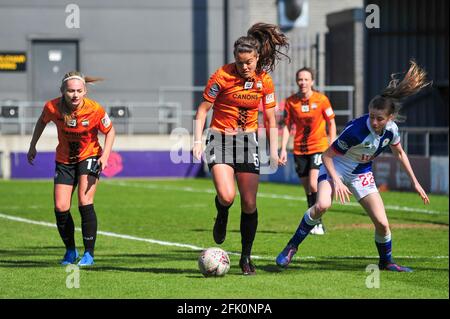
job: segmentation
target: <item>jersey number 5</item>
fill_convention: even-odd
[[[253,155],[254,163],[255,167],[259,167],[259,163],[260,165],[258,155],[257,153],[253,153]]]

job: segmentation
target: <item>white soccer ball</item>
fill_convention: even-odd
[[[223,276],[229,271],[230,267],[230,260],[228,255],[223,249],[215,247],[211,247],[206,249],[202,251],[198,259],[198,265],[201,272],[205,277],[219,276]]]

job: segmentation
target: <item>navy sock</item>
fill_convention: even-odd
[[[375,234],[375,243],[380,257],[379,262],[380,266],[392,262],[392,244],[391,233],[386,236],[382,236]]]
[[[65,245],[66,249],[75,249],[75,245],[74,230],[75,232],[74,223],[72,217],[70,213],[70,210],[62,212],[55,211],[56,222],[59,234]]]
[[[289,242],[289,244],[294,245],[297,247],[299,246],[301,242],[305,239],[311,230],[317,224],[319,220],[313,220],[310,215],[310,209],[308,209],[304,215],[295,233]]]
[[[253,243],[256,233],[258,221],[258,210],[251,214],[247,214],[243,212],[241,214],[240,233],[241,231],[242,256],[250,256]]]
[[[82,225],[82,229],[83,241],[85,249],[85,252],[89,252],[94,257],[94,250],[96,238],[97,230],[97,220],[96,215],[93,204],[88,204],[90,205],[79,206],[79,210],[81,215]]]

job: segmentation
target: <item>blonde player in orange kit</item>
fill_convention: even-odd
[[[251,258],[251,251],[257,228],[258,216],[256,204],[256,197],[259,181],[260,164],[258,150],[258,107],[261,100],[270,126],[270,149],[271,165],[275,166],[279,164],[277,134],[275,115],[276,102],[272,80],[268,72],[273,70],[276,61],[285,55],[278,50],[283,47],[288,48],[287,39],[276,25],[257,23],[248,30],[247,35],[239,38],[234,44],[234,52],[235,62],[222,66],[211,76],[203,94],[204,101],[199,105],[196,118],[193,153],[195,158],[200,159],[203,152],[201,139],[207,113],[213,106],[213,114],[205,150],[206,160],[210,169],[217,194],[215,201],[217,216],[213,231],[215,243],[220,244],[225,240],[229,208],[233,203],[236,194],[235,183],[236,178],[241,200],[241,221],[240,225],[242,252],[239,264],[244,275],[254,275],[256,270]]]
[[[307,198],[308,208],[314,205],[316,201],[319,168],[322,163],[321,156],[324,151],[328,148],[329,143],[333,142],[336,136],[335,114],[327,97],[313,89],[314,79],[313,70],[305,67],[296,71],[296,82],[299,88],[298,92],[287,98],[285,105],[283,135],[280,156],[281,161],[287,161],[287,151],[286,149],[290,134],[291,127],[294,123],[296,128],[293,151],[294,155],[296,171],[304,187]],[[321,221],[311,230],[311,234],[316,234],[320,235],[324,234],[324,228]],[[327,136],[326,125],[327,123],[329,132]]]
[[[100,104],[86,97],[86,83],[99,80],[85,77],[79,72],[74,71],[66,74],[62,80],[60,89],[62,96],[51,100],[46,103],[42,113],[36,123],[29,149],[27,156],[30,164],[32,165],[37,153],[36,145],[48,122],[52,121],[56,124],[58,135],[58,145],[56,149],[56,164],[54,182],[54,200],[56,220],[59,233],[66,247],[66,252],[61,263],[65,265],[75,263],[79,255],[75,246],[74,231],[74,224],[70,211],[72,195],[78,184],[78,201],[82,224],[82,233],[85,252],[78,264],[80,266],[89,266],[94,264],[94,251],[97,229],[97,219],[93,204],[100,171],[106,168],[115,136],[115,131],[107,114]],[[106,135],[103,151],[99,143],[97,134],[99,130]]]

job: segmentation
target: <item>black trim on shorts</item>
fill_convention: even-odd
[[[60,184],[76,186],[78,184],[78,180],[79,176],[84,175],[92,175],[99,179],[99,174],[97,175],[92,174],[92,168],[94,168],[97,161],[100,156],[91,156],[77,163],[69,164],[62,163],[55,161],[55,169],[54,184]],[[91,162],[88,161],[91,160]]]
[[[259,150],[258,141],[258,135],[256,132],[246,133],[240,133],[232,136],[217,132],[210,132],[206,142],[206,148],[205,152],[209,170],[211,171],[213,166],[217,164],[225,164],[233,168],[235,173],[243,172],[256,174],[260,174]],[[249,158],[249,144],[251,145],[258,155],[255,157],[253,154],[253,160]],[[243,137],[243,143],[238,148],[238,139]],[[231,137],[232,139],[232,143],[229,147],[227,143]],[[214,142],[216,137],[220,137],[222,140]],[[256,144],[253,140],[253,136],[255,136]],[[213,156],[221,157],[219,159]]]
[[[322,163],[322,161],[318,166],[314,161],[314,157],[323,153],[319,152],[317,153],[305,155],[298,155],[294,154],[295,169],[297,174],[299,178],[301,178],[309,176],[309,171],[313,169],[319,169]]]

